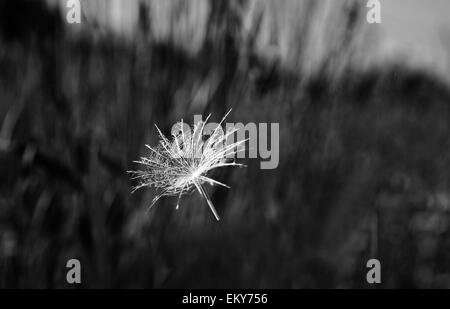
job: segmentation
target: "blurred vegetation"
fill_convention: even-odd
[[[186,287],[195,288],[271,288],[366,287],[366,260],[377,257],[382,263],[382,287],[450,287],[450,212],[450,133],[449,89],[433,76],[395,65],[363,72],[348,68],[338,78],[330,73],[327,65],[307,79],[249,54],[244,67],[232,27],[222,27],[197,55],[188,54],[170,43],[141,41],[129,44],[108,36],[94,40],[89,35],[70,36],[62,28],[58,13],[36,6],[33,10],[46,21],[44,30],[26,19],[16,28],[14,18],[4,19],[5,7],[12,14],[11,7],[3,3],[0,12],[0,287],[25,288],[70,287],[65,280],[67,259],[78,258],[82,265],[82,287],[127,288],[135,287],[158,288]],[[144,143],[156,143],[155,122],[168,133],[172,124],[182,118],[191,123],[193,114],[212,112],[216,121],[232,106],[229,122],[280,122],[280,164],[276,170],[259,170],[259,160],[242,160],[248,168],[222,171],[216,176],[233,189],[210,188],[211,197],[223,219],[217,224],[206,205],[196,194],[183,199],[180,210],[175,210],[176,199],[165,198],[149,212],[145,212],[154,194],[150,189],[130,195],[131,183],[125,171],[136,168],[132,161],[145,153]],[[229,25],[230,19],[223,12],[210,21]]]

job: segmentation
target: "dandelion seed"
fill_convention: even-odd
[[[200,121],[194,125],[193,134],[184,131],[184,125],[180,126],[179,132],[170,139],[164,136],[156,125],[159,136],[159,143],[154,147],[146,145],[150,152],[148,157],[143,157],[134,163],[140,164],[145,168],[135,171],[129,171],[133,179],[138,181],[138,185],[132,187],[132,192],[145,187],[154,187],[158,192],[150,205],[149,209],[163,196],[178,196],[176,208],[178,210],[181,197],[195,190],[205,199],[216,219],[220,219],[216,210],[204,187],[205,182],[211,185],[218,185],[230,188],[229,186],[207,176],[209,172],[215,168],[233,166],[244,166],[233,162],[228,162],[228,158],[233,157],[238,152],[246,150],[242,145],[247,139],[228,144],[226,143],[229,136],[238,130],[233,128],[224,133],[221,128],[222,123],[231,111],[231,109],[223,118],[207,139],[203,139],[205,126],[211,115],[207,117],[205,121]]]

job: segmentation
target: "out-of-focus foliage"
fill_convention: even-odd
[[[197,55],[208,44],[214,44],[216,49],[227,45],[226,36],[231,35],[237,44],[236,49],[242,58],[241,65],[245,66],[247,57],[255,55],[266,61],[275,62],[285,70],[297,72],[302,71],[302,75],[316,73],[326,61],[331,73],[337,74],[350,63],[360,68],[370,62],[370,50],[373,46],[376,27],[370,27],[365,18],[366,6],[357,0],[286,0],[281,2],[274,0],[231,0],[224,2],[205,0],[109,0],[82,0],[83,23],[69,27],[72,32],[83,31],[95,36],[116,35],[123,40],[131,41],[144,39],[156,43],[169,43],[191,55]],[[58,4],[64,17],[67,11],[65,0],[46,0],[50,3]]]
[[[211,18],[207,27],[225,29],[222,33],[209,36],[197,53],[190,53],[170,40],[123,42],[107,35],[95,39],[85,34],[74,37],[62,30],[42,31],[25,18],[18,28],[14,18],[0,20],[0,266],[0,287],[66,287],[66,260],[77,257],[82,263],[82,287],[367,287],[365,262],[372,257],[381,259],[383,287],[450,287],[449,169],[450,165],[449,89],[436,78],[398,66],[360,71],[344,65],[339,75],[333,74],[326,60],[305,79],[301,71],[293,72],[255,52],[243,53],[240,38],[233,29],[242,27],[228,6],[209,10]],[[230,185],[233,190],[218,187],[209,193],[223,220],[217,223],[202,200],[192,194],[175,212],[176,198],[164,200],[148,214],[146,210],[155,194],[149,190],[130,194],[131,184],[125,171],[137,168],[131,162],[144,153],[144,144],[155,144],[157,137],[153,122],[167,134],[172,124],[182,118],[187,119],[196,113],[213,113],[217,121],[232,106],[229,122],[280,122],[280,166],[274,170],[259,170],[259,160],[241,160],[248,168],[217,173],[217,179]],[[0,4],[0,16],[25,13],[12,3],[29,4],[36,1],[14,0]],[[61,24],[58,13],[37,6],[45,26]],[[329,56],[330,61],[353,58],[349,47]]]

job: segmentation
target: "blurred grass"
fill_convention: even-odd
[[[195,57],[168,43],[125,44],[111,37],[93,40],[89,37],[46,32],[28,37],[2,35],[0,43],[0,139],[0,287],[66,287],[66,260],[77,257],[82,263],[82,287],[191,287],[274,287],[365,287],[366,261],[371,258],[381,259],[383,287],[450,287],[449,239],[450,183],[449,89],[434,77],[399,66],[361,72],[349,69],[336,78],[327,67],[307,79],[262,61],[255,61],[252,68],[240,69],[238,52],[228,43],[223,49],[208,45]],[[179,211],[175,211],[176,200],[164,199],[150,212],[145,212],[154,194],[149,190],[130,195],[131,184],[125,171],[136,167],[131,162],[146,152],[143,145],[156,143],[155,122],[167,132],[172,124],[182,118],[191,122],[193,114],[212,112],[217,121],[232,106],[229,122],[280,122],[280,166],[274,170],[259,170],[259,160],[243,160],[248,168],[222,171],[217,178],[231,185],[232,189],[214,188],[209,192],[223,220],[216,224],[204,202],[195,195],[185,198]],[[199,89],[207,89],[207,100],[199,99]],[[226,35],[217,39],[234,40]]]

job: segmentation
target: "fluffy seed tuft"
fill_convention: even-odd
[[[231,166],[244,166],[228,160],[238,152],[246,150],[243,145],[247,139],[227,144],[228,137],[235,133],[237,129],[228,130],[224,133],[221,126],[225,119],[231,111],[231,109],[222,119],[209,137],[205,141],[204,130],[205,126],[211,115],[207,117],[205,121],[200,121],[194,125],[193,132],[186,130],[182,120],[177,133],[170,138],[165,137],[156,125],[159,136],[159,143],[154,147],[146,146],[150,151],[148,157],[143,157],[138,161],[133,162],[143,165],[143,169],[135,171],[129,171],[133,179],[138,181],[137,185],[132,188],[132,192],[144,187],[154,187],[158,192],[149,208],[151,208],[162,196],[178,196],[177,209],[182,195],[196,190],[207,202],[216,219],[220,219],[216,210],[203,185],[204,183],[223,186],[229,188],[229,186],[207,176],[210,171],[216,168]]]

